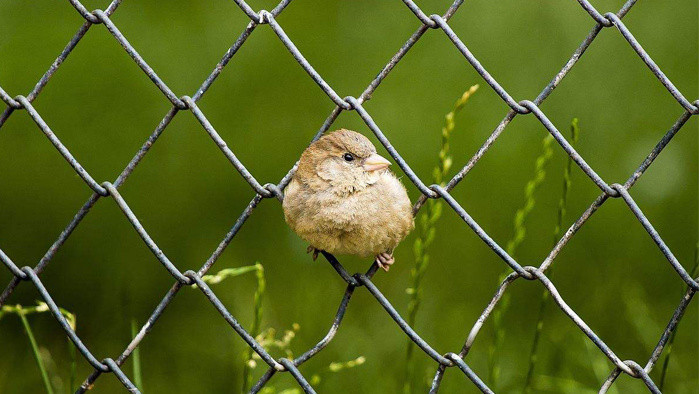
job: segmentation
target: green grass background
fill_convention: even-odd
[[[556,260],[555,284],[564,298],[620,357],[644,364],[680,298],[683,283],[621,199],[610,201],[581,229]],[[169,103],[102,26],[93,26],[33,104],[52,129],[97,181],[113,181],[170,107]],[[179,113],[120,191],[151,235],[180,270],[197,269],[208,257],[254,194],[188,111]],[[261,183],[278,181],[290,168],[334,106],[285,49],[267,25],[256,30],[200,102],[201,109],[236,154]],[[582,130],[578,151],[607,182],[624,182],[683,111],[614,28],[605,29],[541,108],[562,132],[576,116]],[[116,357],[130,341],[130,320],[144,322],[173,282],[111,199],[100,200],[40,276],[58,304],[77,315],[78,333],[97,358]],[[451,141],[455,172],[469,159],[509,110],[440,31],[428,31],[377,90],[365,107],[421,179],[429,179],[438,154],[443,117],[463,91],[476,82],[482,85],[459,116]],[[575,0],[467,0],[449,24],[492,75],[517,99],[533,99],[570,56],[595,23]],[[19,265],[35,265],[91,192],[23,111],[16,112],[0,130],[0,247]],[[301,327],[290,348],[298,355],[317,342],[330,326],[345,285],[325,261],[311,262],[304,243],[286,226],[278,201],[264,200],[211,271],[262,262],[267,278],[263,325],[282,331],[297,323]],[[294,1],[277,20],[309,61],[341,96],[359,94],[420,23],[401,1]],[[125,1],[111,19],[177,95],[192,95],[248,22],[233,1]],[[199,292],[183,289],[140,347],[145,392],[238,392],[242,382],[244,344]],[[457,351],[493,292],[505,264],[448,208],[440,220],[423,286],[424,300],[415,329],[440,352]],[[323,392],[396,393],[403,385],[405,335],[366,291],[359,289],[333,343],[300,369],[308,376],[334,362],[366,356],[364,365],[324,377],[318,389]],[[512,223],[546,131],[533,116],[518,117],[452,194],[501,246],[512,236]],[[698,234],[698,120],[693,117],[630,192],[682,264],[690,270]],[[0,1],[0,84],[10,95],[27,94],[84,21],[66,1]],[[685,96],[694,101],[698,88],[698,3],[690,1],[640,1],[623,21]],[[561,392],[560,380],[597,390],[601,383],[591,364],[613,368],[600,351],[589,351],[585,336],[558,308],[549,305],[536,377],[546,375],[541,392]],[[511,287],[511,308],[505,313],[506,339],[496,354],[502,370],[499,392],[518,392],[524,381],[542,286],[536,282],[518,282]],[[566,154],[557,146],[517,257],[523,265],[538,265],[549,251]],[[7,315],[0,322],[0,393],[41,392],[43,385],[20,320]],[[695,392],[698,384],[698,307],[694,301],[679,328],[665,388],[670,393]],[[413,235],[396,250],[396,264],[388,274],[380,272],[374,281],[401,313],[406,314]],[[244,326],[252,324],[255,277],[251,274],[215,285],[215,291]],[[38,343],[50,351],[63,380],[67,379],[69,359],[65,337],[53,318],[46,314],[29,317]],[[565,222],[569,226],[599,193],[599,189],[576,167]],[[494,335],[488,322],[466,361],[486,380],[488,350]],[[461,373],[449,370],[442,385],[444,393],[476,391]],[[355,113],[343,113],[333,125],[361,131],[378,143]],[[24,282],[8,303],[33,304],[39,293]],[[109,393],[124,390],[112,375],[98,380],[95,391]],[[616,383],[621,392],[641,392],[643,383],[623,376]],[[417,370],[427,378],[434,373],[435,362],[419,353]],[[443,13],[448,1],[420,1],[426,13]],[[623,1],[592,1],[601,12],[618,10]],[[352,271],[364,270],[369,262],[347,257],[341,260]],[[278,389],[295,386],[288,373],[271,381]],[[90,374],[90,365],[79,357],[78,379]],[[253,9],[273,9],[274,1],[250,1]],[[84,1],[87,9],[106,8],[107,1]],[[2,287],[12,278],[8,270],[0,269]],[[412,200],[419,194],[404,176]]]

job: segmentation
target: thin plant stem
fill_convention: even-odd
[[[254,319],[250,331],[252,335],[256,335],[260,332],[262,323],[263,308],[262,301],[266,286],[264,271],[262,264],[256,262],[254,266],[257,280],[257,287],[254,296]],[[243,393],[247,393],[250,389],[252,378],[253,367],[251,363],[253,360],[253,349],[249,347],[246,351],[243,378]]]
[[[426,249],[434,240],[436,229],[435,225],[441,214],[443,208],[440,201],[429,199],[424,210],[418,217],[418,235],[413,245],[415,264],[410,273],[411,286],[405,290],[409,296],[408,309],[408,324],[414,326],[422,298],[421,284],[429,262],[429,256]],[[452,158],[449,152],[449,141],[455,126],[455,115],[462,110],[471,96],[477,91],[479,85],[473,85],[460,96],[449,113],[445,115],[445,123],[442,129],[441,138],[441,148],[438,154],[438,162],[433,171],[433,182],[444,186],[444,181],[452,165]],[[405,374],[406,378],[403,389],[404,393],[409,394],[413,392],[414,374],[414,366],[412,361],[415,344],[411,340],[407,340]]]
[[[137,345],[133,352],[133,365],[132,363],[133,369],[134,383],[139,390],[143,393],[142,373],[141,366],[140,353],[140,349]],[[131,334],[132,338],[136,336],[138,332],[138,328],[136,320],[133,317],[131,320]]]
[[[535,207],[536,202],[535,193],[546,177],[546,171],[545,169],[553,154],[553,137],[549,133],[542,141],[542,153],[535,159],[535,169],[533,178],[528,181],[524,191],[525,203],[522,208],[517,210],[514,220],[514,234],[507,244],[506,251],[510,256],[515,257],[517,249],[522,243],[525,238],[526,232],[525,222],[529,215]],[[491,386],[495,387],[500,375],[500,367],[496,361],[496,352],[502,346],[505,336],[505,325],[503,321],[503,317],[510,304],[510,294],[505,292],[500,302],[493,312],[494,331],[495,333],[494,341],[489,350],[488,358],[489,372],[488,380]],[[499,277],[498,283],[501,283],[512,271],[509,269],[502,273]]]
[[[49,307],[44,301],[38,301],[36,306],[32,306],[24,307],[20,305],[5,305],[0,308],[0,319],[7,314],[13,314],[19,316],[28,336],[36,358],[45,385],[49,393],[53,393],[53,387],[50,382],[46,368],[40,354],[35,340],[26,316],[32,314],[49,312]],[[73,392],[76,374],[76,350],[70,339],[68,339],[69,353],[71,358],[70,369],[70,377],[69,388]],[[59,311],[65,318],[72,330],[76,331],[77,323],[77,319],[75,315],[63,308],[59,307]]]
[[[73,393],[76,391],[77,373],[77,358],[76,349],[72,342],[68,339],[67,339],[69,359],[70,359],[69,368],[69,393]]]
[[[29,339],[30,343],[32,349],[38,366],[40,371],[45,388],[48,394],[53,394],[53,389],[47,372],[43,361],[40,355],[39,349],[32,331],[29,323],[27,319],[23,308],[19,305],[16,306],[17,313],[24,327],[26,333]]]
[[[550,296],[549,292],[545,289],[542,293],[538,311],[538,318],[534,337],[530,353],[528,369],[523,392],[526,393],[530,392],[535,367],[538,360],[538,351],[541,335],[543,328],[546,309]],[[572,158],[568,157],[567,162],[564,168],[562,194],[558,204],[557,218],[553,234],[553,243],[555,246],[560,237],[563,223],[566,212],[566,207],[569,193],[571,186],[571,180]],[[574,118],[571,123],[572,144],[575,148],[579,138],[580,130],[578,123],[578,119]],[[548,274],[551,279],[553,267],[551,267]]]
[[[257,285],[254,297],[254,316],[253,323],[249,332],[256,336],[260,331],[263,311],[262,301],[264,294],[266,285],[263,265],[257,261],[254,265],[239,267],[223,269],[212,275],[203,275],[202,280],[209,284],[217,284],[229,278],[237,277],[250,272],[256,272]],[[247,348],[244,355],[243,377],[242,392],[247,393],[250,389],[252,378],[252,372],[255,364],[254,357],[255,355],[252,348]],[[191,286],[196,288],[196,285]]]

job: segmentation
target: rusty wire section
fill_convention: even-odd
[[[621,373],[641,380],[652,393],[660,392],[649,375],[698,288],[698,279],[691,277],[672,253],[629,193],[631,188],[690,117],[698,114],[698,101],[690,102],[663,73],[621,20],[637,0],[628,0],[618,12],[601,14],[586,0],[576,0],[594,21],[594,26],[564,65],[534,100],[516,101],[486,70],[447,23],[464,1],[456,0],[443,15],[427,15],[411,0],[402,0],[421,24],[358,97],[342,97],[320,76],[297,48],[276,19],[292,0],[283,0],[271,11],[255,11],[242,0],[233,0],[251,20],[205,81],[192,96],[177,96],[139,54],[110,18],[122,1],[113,0],[106,10],[89,11],[77,0],[68,0],[85,21],[54,62],[27,96],[12,96],[0,87],[0,99],[7,105],[0,117],[0,128],[15,110],[25,110],[49,140],[93,192],[34,268],[18,266],[0,249],[0,259],[14,277],[0,295],[0,305],[4,304],[19,283],[26,280],[34,285],[58,322],[82,355],[95,369],[77,391],[81,393],[89,389],[102,374],[111,372],[130,392],[140,392],[120,368],[136,348],[183,286],[195,284],[227,322],[269,367],[250,392],[258,392],[277,372],[289,372],[306,393],[315,392],[298,368],[329,344],[335,335],[355,290],[361,286],[369,291],[410,339],[436,362],[437,369],[430,392],[436,394],[446,369],[455,367],[483,392],[492,392],[464,360],[484,324],[510,284],[519,279],[538,281],[548,290],[559,307],[604,354],[612,363],[613,370],[599,391],[605,393]],[[470,331],[463,347],[458,353],[440,353],[423,340],[405,321],[371,280],[377,269],[374,263],[366,273],[349,274],[331,254],[323,254],[341,278],[348,284],[328,333],[316,345],[294,360],[273,358],[240,324],[201,277],[209,270],[261,201],[267,198],[281,199],[283,190],[295,171],[296,165],[277,183],[261,184],[235,156],[196,104],[258,25],[268,25],[299,64],[336,105],[315,136],[314,141],[328,130],[342,111],[355,111],[368,126],[410,180],[422,194],[415,206],[416,213],[428,198],[442,198],[465,222],[513,271],[500,285],[489,303]],[[644,367],[632,360],[622,360],[567,304],[545,273],[562,249],[593,214],[611,197],[622,198],[686,285],[687,289]],[[481,147],[461,170],[443,187],[423,183],[394,148],[363,105],[401,59],[429,29],[441,30],[485,81],[501,98],[510,109]],[[517,115],[533,114],[565,151],[602,192],[583,214],[569,228],[539,267],[521,265],[493,240],[449,193],[468,173]],[[98,359],[82,342],[61,314],[56,303],[39,278],[45,267],[96,202],[101,197],[111,197],[155,256],[175,281],[139,332],[117,358]],[[585,161],[541,110],[539,106],[560,83],[603,29],[611,27],[617,29],[644,63],[680,105],[683,112],[637,169],[623,184],[606,182]],[[149,235],[118,190],[179,111],[190,111],[233,166],[253,189],[255,195],[212,254],[198,271],[181,272]],[[98,182],[79,163],[46,123],[32,104],[58,68],[94,24],[102,24],[173,105],[129,163],[113,182]]]

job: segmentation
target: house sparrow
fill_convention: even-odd
[[[377,265],[387,271],[394,261],[393,250],[398,244],[414,227],[411,203],[402,182],[387,168],[391,163],[377,153],[375,148],[365,136],[354,131],[342,129],[327,134],[309,146],[301,155],[297,171],[284,192],[283,207],[286,222],[301,238],[310,243],[308,251],[314,251],[314,260],[320,250],[333,254],[349,254],[363,257],[374,256]]]

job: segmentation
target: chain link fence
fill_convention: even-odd
[[[364,287],[381,305],[405,334],[429,357],[435,361],[437,369],[429,392],[436,393],[446,371],[452,367],[460,371],[480,390],[486,393],[493,392],[464,360],[482,328],[510,284],[519,279],[541,282],[558,306],[612,363],[612,371],[599,390],[605,393],[622,373],[641,380],[652,393],[661,392],[649,374],[657,362],[698,288],[698,279],[691,277],[664,242],[633,198],[629,191],[690,117],[698,114],[698,101],[691,102],[679,91],[648,54],[622,21],[637,0],[628,0],[618,12],[599,13],[587,0],[576,0],[593,21],[593,27],[561,69],[533,100],[516,100],[494,79],[447,23],[464,2],[457,0],[442,15],[426,15],[413,0],[402,0],[421,24],[359,96],[342,97],[320,76],[287,35],[276,19],[292,1],[282,0],[273,10],[256,12],[242,0],[233,0],[251,20],[193,96],[177,96],[139,54],[110,18],[122,1],[113,0],[106,10],[89,11],[77,0],[68,0],[85,21],[29,94],[12,96],[0,87],[0,99],[7,105],[0,117],[0,128],[16,110],[25,110],[48,139],[93,192],[35,267],[20,267],[0,249],[0,259],[13,277],[0,296],[2,306],[20,283],[28,282],[35,286],[55,318],[82,355],[95,370],[85,379],[78,392],[88,391],[100,376],[111,372],[130,392],[140,392],[120,367],[139,345],[183,286],[195,284],[237,334],[254,350],[269,367],[252,389],[253,393],[260,391],[275,374],[288,371],[306,393],[315,393],[299,367],[326,347],[334,338],[355,290]],[[335,257],[327,253],[322,253],[347,286],[332,324],[325,337],[296,359],[275,359],[247,332],[202,279],[263,199],[282,199],[282,192],[294,173],[296,165],[278,182],[262,184],[251,174],[219,135],[197,104],[247,39],[261,25],[268,25],[295,59],[335,105],[313,140],[328,130],[342,111],[355,111],[379,140],[409,179],[422,194],[415,205],[414,212],[418,211],[428,198],[442,198],[454,211],[513,271],[498,287],[496,292],[471,329],[461,350],[442,354],[420,337],[406,322],[371,280],[378,267],[373,264],[366,273],[350,274]],[[688,288],[684,294],[644,366],[633,360],[623,360],[570,308],[545,273],[562,249],[588,220],[609,198],[622,198]],[[401,156],[362,105],[422,36],[430,29],[443,32],[473,68],[510,108],[508,112],[488,138],[463,168],[444,186],[425,184]],[[530,114],[535,116],[561,147],[602,192],[569,228],[538,267],[521,265],[487,234],[450,193],[483,156],[515,117]],[[99,199],[105,197],[112,198],[160,263],[176,281],[123,352],[115,358],[98,358],[83,343],[61,313],[49,290],[42,283],[40,276],[55,254]],[[572,69],[601,31],[612,27],[620,33],[643,62],[680,105],[682,113],[632,175],[623,183],[607,183],[584,160],[539,107]],[[180,111],[190,111],[230,162],[256,193],[219,245],[198,271],[180,271],[150,236],[118,191],[171,121]],[[173,105],[114,182],[98,182],[80,164],[42,118],[32,104],[62,63],[93,26],[102,24]]]

